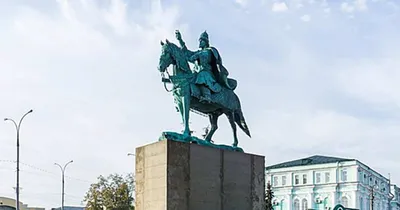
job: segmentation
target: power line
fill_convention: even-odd
[[[44,173],[50,174],[58,177],[60,175],[55,173],[54,173],[44,169],[34,166],[33,165],[21,162],[20,163],[20,164],[36,170],[39,171],[40,171]],[[69,176],[64,176],[67,178],[82,182],[89,183],[91,184],[93,182],[86,180]],[[14,163],[17,161],[9,160],[0,160],[0,162]],[[30,173],[28,171],[24,170],[23,171]]]

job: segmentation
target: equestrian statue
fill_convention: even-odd
[[[180,46],[177,45],[167,40],[161,42],[161,52],[158,69],[161,73],[164,86],[167,87],[165,83],[171,83],[173,88],[170,90],[173,94],[177,109],[181,115],[184,129],[182,134],[171,132],[164,132],[161,139],[171,139],[175,140],[195,143],[239,151],[244,151],[238,145],[238,141],[236,124],[251,138],[250,132],[242,112],[239,98],[234,92],[237,86],[237,80],[228,77],[229,73],[222,63],[222,59],[218,51],[215,47],[210,46],[208,33],[205,31],[199,36],[199,49],[195,51],[189,50],[182,38],[181,33],[177,30],[175,34]],[[217,124],[218,119],[223,113],[227,116],[233,132],[233,143],[232,147],[223,145],[216,145],[212,143],[212,137],[218,127]],[[210,123],[210,129],[206,135],[204,140],[191,136],[191,132],[189,126],[190,111],[197,112],[209,117]],[[166,69],[172,64],[172,73],[170,74]],[[193,64],[195,68],[191,69],[189,63]]]

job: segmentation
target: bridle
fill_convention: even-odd
[[[164,87],[167,92],[171,92],[175,89],[174,88],[173,86],[171,90],[170,89],[169,91],[166,85],[166,83],[171,81],[170,79],[170,75],[168,71],[168,69],[167,69],[164,71],[166,72],[161,72],[162,82],[164,83]],[[166,76],[165,78],[165,73],[168,75],[168,79]]]

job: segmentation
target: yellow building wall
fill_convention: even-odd
[[[16,208],[16,200],[14,199],[4,197],[0,197],[0,206],[8,206]],[[23,210],[45,210],[45,208],[38,208],[28,207],[28,205],[24,204],[21,202],[20,203],[20,209]]]

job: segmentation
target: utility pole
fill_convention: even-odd
[[[22,121],[26,115],[33,112],[33,110],[30,110],[22,116],[18,124],[12,119],[10,118],[5,118],[4,121],[12,121],[15,126],[17,134],[16,133],[17,143],[17,166],[16,189],[16,210],[20,210],[20,208],[19,203],[20,205],[19,196],[19,188],[20,190],[19,183],[19,155],[20,157],[19,150],[20,144],[19,140],[19,136],[20,126]]]
[[[68,164],[72,163],[74,161],[72,160],[70,161],[64,165],[64,166],[63,168],[60,164],[56,163],[54,164],[60,167],[62,174],[62,204],[61,206],[62,210],[64,210],[64,201],[65,189],[64,191],[65,185],[65,170]]]
[[[127,184],[127,195],[128,205],[128,209],[130,209],[130,204],[131,204],[130,200],[129,191],[129,184]],[[132,156],[136,157],[137,156],[133,153],[128,153],[127,156]],[[133,176],[135,173],[135,168],[134,171]],[[135,179],[133,180],[134,182],[135,184]]]

